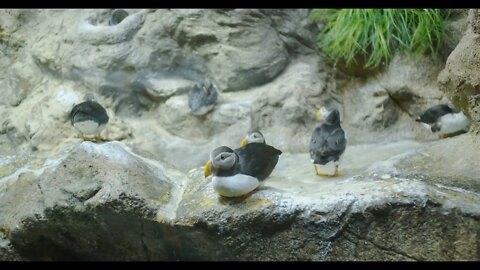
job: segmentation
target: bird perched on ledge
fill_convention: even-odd
[[[210,153],[210,159],[205,166],[204,175],[206,177],[213,174],[212,184],[215,191],[222,196],[229,197],[238,197],[247,194],[257,188],[271,173],[278,162],[279,156],[282,152],[274,147],[261,143],[251,143],[234,150],[226,146],[222,146],[215,149]]]
[[[422,123],[426,128],[430,130],[434,133],[438,132],[440,138],[444,138],[456,133],[466,131],[469,124],[468,118],[460,111],[446,104],[439,104],[441,105],[436,105],[430,108],[425,111],[418,114],[415,120]]]
[[[311,139],[309,149],[310,154],[315,171],[318,176],[337,176],[341,175],[338,170],[340,159],[346,148],[347,141],[345,132],[340,125],[340,113],[335,109],[329,111],[323,107],[316,111],[317,120],[322,120],[326,121],[314,129]],[[335,168],[333,174],[319,172],[316,165],[325,165],[331,162],[334,162]]]
[[[80,132],[83,140],[89,140],[90,135],[93,135],[96,141],[102,140],[101,133],[105,128],[109,120],[109,117],[104,107],[94,100],[93,94],[87,94],[85,97],[86,101],[83,102],[74,106],[70,113],[69,117],[72,125],[74,127]]]
[[[266,142],[264,137],[262,133],[258,130],[250,130],[247,134],[242,140],[240,145],[241,147],[249,143],[261,143],[265,144]]]
[[[201,84],[195,84],[193,88],[189,91],[188,96],[188,103],[190,110],[191,114],[199,116],[205,115],[213,109],[217,101],[218,97],[218,92],[216,87],[209,79],[205,79]]]

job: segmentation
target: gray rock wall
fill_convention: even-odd
[[[409,162],[427,152],[442,151],[443,145],[437,142],[426,145],[411,143],[405,145],[371,146],[372,152],[382,153],[383,157],[373,154],[358,155],[364,150],[362,146],[350,148],[352,159],[341,168],[347,174],[341,179],[320,179],[310,170],[300,169],[307,154],[285,154],[279,162],[279,172],[274,172],[265,185],[245,198],[225,199],[214,193],[209,179],[204,179],[201,168],[193,170],[187,175],[179,172],[167,164],[139,156],[129,147],[117,142],[98,144],[83,142],[72,144],[59,154],[25,164],[12,176],[0,179],[0,230],[1,234],[0,257],[6,260],[219,260],[294,260],[307,261],[331,260],[335,261],[354,260],[478,260],[479,204],[478,185],[465,186],[440,182],[448,173],[428,168],[412,175]],[[458,147],[469,141],[465,136],[449,141],[449,147]],[[417,163],[431,162],[426,154]],[[449,160],[437,161],[439,167],[445,166]],[[404,147],[414,149],[407,155],[397,153],[405,153]],[[471,175],[479,174],[478,168]],[[301,179],[294,183],[294,176]]]
[[[472,130],[477,133],[480,129],[479,123],[480,119],[480,77],[477,71],[480,66],[480,58],[479,53],[480,43],[480,15],[478,9],[471,9],[468,13],[468,26],[466,31],[462,38],[447,60],[446,66],[438,76],[438,82],[441,89],[447,94],[454,104],[471,117],[472,121]]]

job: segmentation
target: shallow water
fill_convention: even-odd
[[[368,144],[352,145],[348,146],[342,158],[343,160],[340,164],[339,171],[344,175],[336,177],[322,177],[316,175],[308,153],[293,154],[287,153],[282,154],[276,167],[272,174],[267,180],[264,185],[304,196],[315,196],[321,193],[327,192],[331,189],[336,189],[340,186],[346,184],[352,185],[355,177],[365,174],[373,174],[377,175],[382,179],[389,179],[396,170],[394,166],[397,160],[423,146],[423,144],[413,141],[399,141],[386,144]],[[333,165],[326,171],[327,165],[321,170],[319,165],[319,171],[326,172],[333,172]]]

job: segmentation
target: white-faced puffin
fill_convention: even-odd
[[[249,143],[242,147],[232,150],[231,148],[224,146],[219,147],[213,150],[210,155],[210,159],[205,166],[204,175],[206,177],[213,174],[212,184],[215,191],[219,194],[226,197],[238,197],[247,194],[257,188],[272,172],[278,161],[281,151],[269,145],[262,143]]]
[[[240,145],[241,147],[249,143],[266,143],[265,139],[262,133],[258,130],[249,130],[247,134],[242,140]]]
[[[316,115],[318,120],[325,120],[322,124],[314,129],[309,146],[309,151],[315,171],[318,176],[339,176],[340,174],[338,170],[340,163],[340,159],[346,148],[347,142],[346,135],[340,124],[340,115],[338,110],[336,109],[329,111],[323,107],[318,110]],[[331,162],[334,162],[335,168],[333,173],[327,173],[319,172],[316,165],[325,165]]]

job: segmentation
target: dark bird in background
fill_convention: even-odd
[[[340,124],[340,115],[338,110],[336,109],[329,111],[323,107],[317,111],[317,120],[325,119],[324,123],[314,129],[311,139],[309,149],[310,154],[314,167],[315,172],[319,176],[339,176],[340,174],[338,170],[340,163],[340,159],[346,148],[347,142],[346,135]],[[325,165],[334,161],[335,167],[333,174],[323,173],[319,172],[316,165]],[[325,117],[326,112],[328,115]]]
[[[215,191],[221,195],[227,197],[238,197],[247,194],[257,188],[272,172],[278,161],[281,151],[273,147],[263,143],[251,143],[234,150],[228,147],[224,146],[219,147],[213,150],[210,155],[210,159],[205,166],[204,172],[205,178],[213,174],[212,184]]]
[[[109,26],[117,25],[118,24],[126,18],[129,14],[128,12],[122,9],[115,9],[113,11],[108,24],[109,24]]]
[[[218,98],[218,92],[217,88],[209,79],[205,79],[204,81],[199,84],[195,84],[193,88],[189,91],[188,96],[188,103],[191,113],[195,115],[204,115],[213,110]]]
[[[95,140],[102,140],[101,133],[105,128],[109,120],[109,117],[104,107],[94,100],[93,94],[89,94],[85,96],[86,101],[83,102],[74,106],[70,113],[69,117],[72,125],[74,127],[80,132],[83,140],[87,140],[90,135],[94,136]]]
[[[446,104],[439,104],[441,105],[436,105],[430,108],[425,111],[418,114],[415,120],[422,123],[426,128],[430,130],[434,133],[438,132],[439,137],[443,138],[453,134],[461,133],[466,132],[470,122],[468,118],[460,111]]]

